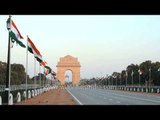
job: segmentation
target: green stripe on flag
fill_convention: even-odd
[[[52,70],[51,69],[49,66],[45,66],[45,68],[49,70],[48,74],[51,73]]]
[[[41,63],[43,61],[40,59],[41,58],[35,57],[38,62]]]
[[[15,42],[16,40],[16,43],[20,45],[20,46],[25,48],[26,46],[20,41],[18,39],[15,34],[11,31],[9,33],[9,38],[10,36],[12,43],[14,39]]]

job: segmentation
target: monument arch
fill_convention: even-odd
[[[63,86],[65,83],[65,71],[69,70],[72,71],[72,83],[73,85],[77,85],[79,83],[80,79],[80,68],[81,66],[79,60],[78,62],[78,58],[76,58],[70,55],[68,55],[64,57],[61,57],[56,67],[57,67],[57,78],[61,83]]]

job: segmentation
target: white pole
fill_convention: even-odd
[[[26,103],[27,95],[27,80],[28,68],[28,39],[27,39],[26,52],[26,94],[25,101]]]
[[[43,83],[43,87],[44,87],[45,75],[45,66],[44,69],[44,76]]]
[[[39,69],[40,81],[40,88],[41,86],[41,67],[39,63]]]
[[[34,56],[34,85],[36,89],[36,58]]]
[[[10,68],[9,66],[10,70],[9,68],[9,83],[8,88],[9,86],[8,99],[8,104],[9,106],[9,102],[10,98],[9,100],[10,96],[9,98],[10,94],[10,88],[11,90],[10,86],[11,76],[11,62],[10,64],[11,58],[11,48],[10,50],[9,59],[10,57],[9,61],[10,65],[9,63]],[[10,40],[10,48],[11,46],[11,38],[9,38]]]

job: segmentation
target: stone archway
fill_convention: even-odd
[[[56,67],[57,67],[57,78],[61,83],[63,86],[65,83],[65,71],[67,70],[71,70],[72,72],[72,84],[77,85],[79,83],[80,79],[80,68],[81,66],[79,62],[78,63],[78,58],[73,57],[73,56],[68,55],[64,57],[61,57],[59,62],[58,63]]]

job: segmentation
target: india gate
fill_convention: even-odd
[[[64,57],[61,57],[56,67],[57,67],[57,78],[61,83],[63,86],[65,83],[65,71],[69,70],[72,71],[72,84],[77,85],[79,83],[80,79],[80,68],[81,66],[79,62],[78,63],[78,58],[73,57],[73,56],[68,55]]]

